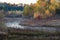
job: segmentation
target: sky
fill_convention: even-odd
[[[37,0],[0,0],[0,2],[5,2],[15,4],[13,3],[17,4],[21,3],[25,4],[36,3]]]

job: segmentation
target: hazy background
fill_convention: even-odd
[[[25,4],[36,3],[37,0],[0,0],[0,2],[5,2],[10,3],[14,4],[13,3],[17,4],[21,3]]]

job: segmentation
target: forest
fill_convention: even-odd
[[[34,4],[26,5],[24,8],[24,14],[23,12],[24,16],[29,16],[35,18],[40,17],[41,18],[45,18],[53,16],[56,14],[56,9],[59,9],[60,7],[60,2],[58,2],[55,0],[39,0]]]

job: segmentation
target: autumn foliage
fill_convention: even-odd
[[[55,13],[56,8],[60,7],[59,6],[59,3],[54,0],[49,0],[51,1],[45,0],[39,0],[34,4],[32,4],[29,6],[27,8],[30,7],[29,10],[24,10],[29,13],[26,13],[30,15],[32,14],[34,19],[35,18],[36,18],[40,15],[41,18],[45,18],[50,17],[56,14]],[[32,13],[32,11],[33,11],[33,12]],[[26,8],[25,8],[25,9],[26,9]]]

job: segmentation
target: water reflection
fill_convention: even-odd
[[[12,22],[8,22],[4,24],[8,27],[19,28],[24,29],[24,27],[18,24],[20,23],[18,21],[14,21]]]
[[[19,25],[19,24],[21,20],[17,19],[9,21],[8,21],[4,24],[8,27],[17,28],[23,29],[34,30],[44,31],[55,32],[56,30],[56,28],[52,27],[35,27],[27,26],[23,26]]]

